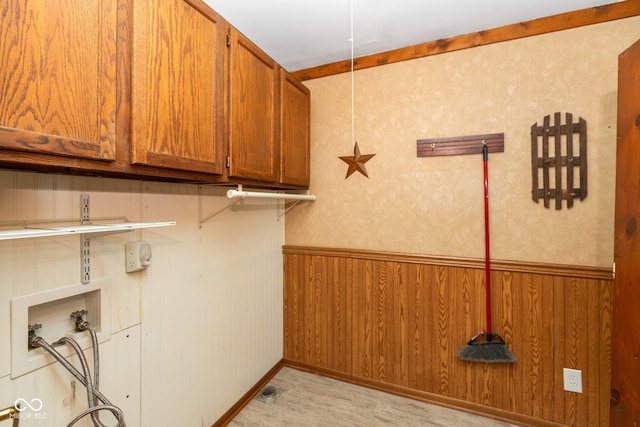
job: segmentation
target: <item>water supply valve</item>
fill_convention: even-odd
[[[85,309],[80,309],[82,310],[78,310],[71,313],[70,317],[75,319],[76,325],[76,331],[81,331],[85,330],[82,325],[86,322],[88,311]]]
[[[42,328],[42,324],[37,323],[32,325],[28,325],[28,338],[29,348],[34,348],[36,347],[32,342],[37,336],[35,331]]]

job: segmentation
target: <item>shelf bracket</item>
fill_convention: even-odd
[[[84,285],[90,282],[90,240],[83,232],[80,236],[81,258],[81,281]],[[89,195],[83,194],[80,197],[80,208],[81,206],[80,220],[81,226],[90,222],[90,214]]]
[[[278,214],[278,218],[282,217],[300,203],[303,200],[295,200],[290,206],[286,207],[285,208],[282,212]]]
[[[202,201],[203,197],[202,190],[202,185],[198,185],[198,198],[199,226],[200,230],[202,228],[203,224],[212,218],[221,213],[240,201],[242,199],[237,199],[227,204],[223,207],[209,214],[205,217],[203,217],[203,210]]]

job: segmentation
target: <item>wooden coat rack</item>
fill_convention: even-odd
[[[499,152],[504,152],[504,133],[489,134],[453,137],[426,139],[417,140],[417,157],[427,157],[456,155],[475,154],[481,154],[484,141],[486,143],[490,153]]]
[[[542,127],[535,123],[531,128],[532,178],[532,199],[539,204],[539,199],[543,199],[545,208],[549,208],[551,199],[555,199],[555,209],[559,211],[562,207],[562,200],[567,200],[567,208],[572,208],[575,197],[582,201],[587,195],[587,132],[586,121],[580,117],[577,123],[573,123],[572,113],[566,113],[565,125],[561,123],[561,113],[557,112],[554,115],[554,125],[550,123],[551,119],[550,114],[544,117]],[[578,134],[578,147],[574,147],[574,134]],[[576,186],[576,172],[578,168],[578,186]],[[542,187],[539,185],[541,172]],[[565,189],[562,182],[566,183]]]

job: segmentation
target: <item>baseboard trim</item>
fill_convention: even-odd
[[[353,384],[413,399],[498,420],[527,427],[569,427],[567,425],[530,417],[520,414],[514,413],[491,407],[464,401],[448,397],[386,383],[351,376],[340,372],[313,366],[291,360],[281,359],[246,393],[210,427],[225,427],[246,406],[250,403],[255,396],[272,380],[283,367],[287,367],[347,382]]]
[[[210,427],[222,427],[227,425],[245,406],[249,404],[252,400],[271,380],[285,365],[284,363],[284,359],[282,359],[277,363],[247,392],[227,411]]]

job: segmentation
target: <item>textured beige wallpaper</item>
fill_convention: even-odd
[[[640,37],[640,16],[622,20],[357,71],[353,76],[355,91],[355,137],[363,154],[376,153],[366,165],[369,179],[358,173],[345,180],[347,166],[337,156],[351,155],[354,143],[351,133],[351,73],[304,82],[312,91],[311,148],[311,191],[319,197],[316,202],[301,204],[286,215],[285,244],[378,250],[433,255],[484,258],[483,179],[481,155],[417,158],[415,140],[503,132],[505,136],[505,151],[489,156],[491,256],[497,259],[611,267],[613,256],[613,236],[617,82],[617,55]],[[569,112],[588,121],[588,196],[583,202],[577,201],[572,209],[547,209],[531,200],[530,126],[555,112]]]

